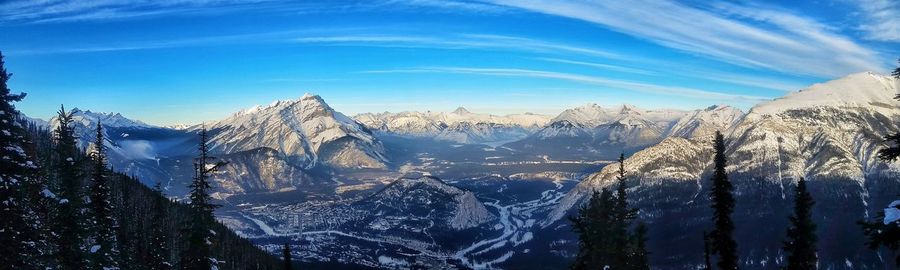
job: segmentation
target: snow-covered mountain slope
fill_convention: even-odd
[[[387,186],[382,190],[363,200],[354,204],[355,209],[364,209],[373,215],[363,221],[369,229],[385,231],[406,227],[422,227],[419,231],[436,230],[440,229],[457,231],[476,227],[495,219],[496,217],[486,209],[473,193],[447,184],[435,177],[414,175],[401,178]]]
[[[709,136],[714,135],[715,131],[726,131],[738,122],[744,114],[740,109],[728,106],[718,105],[699,110],[696,110],[689,113],[677,121],[668,129],[666,137],[675,137],[688,138]]]
[[[542,115],[528,113],[522,114],[514,114],[502,116],[472,113],[461,107],[450,113],[438,112],[420,112],[380,113],[376,114],[366,113],[354,116],[355,119],[370,129],[390,134],[413,137],[426,137],[444,141],[448,141],[460,143],[480,143],[513,140],[523,138],[538,128],[546,124],[550,117]]]
[[[299,185],[312,183],[307,169],[320,165],[330,168],[384,168],[387,161],[382,144],[364,127],[344,115],[334,111],[319,96],[306,95],[298,100],[276,102],[266,107],[259,106],[236,113],[228,118],[206,126],[210,131],[214,154],[228,163],[216,177],[218,192],[234,193],[270,192],[294,188]],[[79,140],[79,146],[86,149],[94,142],[96,123],[101,122],[105,129],[104,133],[112,167],[127,174],[136,176],[150,186],[161,181],[171,194],[181,194],[191,177],[192,159],[196,154],[198,139],[196,132],[202,125],[178,129],[154,126],[126,118],[119,114],[90,112],[74,109],[72,113],[74,127]],[[54,117],[51,121],[51,128],[58,126],[58,121]]]
[[[297,100],[279,101],[265,107],[259,106],[238,112],[227,118],[207,126],[210,131],[213,151],[229,154],[262,148],[270,148],[286,156],[291,162],[304,168],[311,168],[320,164],[338,168],[384,168],[387,162],[381,142],[372,135],[369,130],[352,119],[332,109],[319,96],[307,94]]]
[[[678,120],[686,116],[688,112],[673,110],[647,110],[628,105],[624,105],[613,108],[605,108],[595,104],[589,104],[582,106],[565,110],[548,124],[534,134],[522,140],[506,145],[520,151],[564,159],[610,159],[622,151],[632,152],[657,143],[663,139],[671,126]]]
[[[884,205],[896,196],[897,176],[900,170],[896,163],[885,163],[877,159],[877,151],[883,147],[883,136],[899,131],[900,104],[893,99],[900,89],[900,81],[873,73],[859,73],[810,87],[775,100],[757,105],[741,118],[738,112],[724,108],[711,108],[695,114],[711,127],[724,127],[734,120],[734,125],[725,131],[729,161],[728,172],[735,185],[738,202],[735,219],[765,224],[778,228],[771,233],[779,233],[785,220],[791,186],[801,177],[808,179],[817,204],[816,213],[820,227],[832,232],[819,241],[824,245],[840,245],[822,256],[823,265],[839,265],[845,257],[860,256],[863,251],[849,246],[858,242],[859,228],[853,223],[878,209],[869,209],[869,205]],[[690,116],[676,124],[671,137],[656,145],[636,153],[625,161],[636,204],[645,207],[642,217],[660,226],[673,225],[661,218],[676,213],[683,217],[704,216],[708,175],[712,165],[712,128],[701,128]],[[609,166],[585,179],[563,199],[543,225],[553,225],[587,199],[592,190],[610,186],[615,183],[614,166]],[[766,249],[777,250],[777,243],[765,243],[749,237],[748,229],[739,226],[738,235],[746,253],[755,253],[748,260],[774,259],[777,255]],[[687,231],[703,229],[697,221],[681,223]],[[676,251],[669,254],[675,258],[682,255]]]

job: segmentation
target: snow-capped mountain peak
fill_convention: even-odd
[[[98,121],[102,123],[103,126],[110,127],[123,127],[146,128],[150,128],[155,127],[139,121],[126,118],[119,113],[103,113],[93,112],[89,110],[82,110],[76,107],[70,111],[74,122],[78,122],[85,126],[95,126]],[[55,120],[51,120],[53,123]]]
[[[306,94],[297,100],[277,101],[266,107],[257,106],[240,112],[213,124],[208,128],[213,131],[212,141],[214,149],[228,153],[245,151],[264,147],[274,149],[288,156],[306,161],[302,165],[307,168],[317,165],[320,158],[324,158],[326,163],[340,167],[370,167],[383,168],[386,161],[383,146],[369,131],[360,124],[332,108],[318,95]]]
[[[790,94],[784,97],[767,102],[759,104],[750,110],[750,114],[761,115],[769,115],[791,110],[813,107],[868,107],[882,103],[891,102],[897,93],[890,89],[897,89],[898,80],[885,75],[869,72],[860,72],[826,82],[813,85],[807,88]]]
[[[692,111],[686,116],[680,119],[672,125],[667,133],[667,137],[672,136],[686,138],[703,137],[713,135],[716,131],[720,131],[724,132],[732,127],[742,118],[744,114],[740,109],[725,105],[714,105],[704,109]]]
[[[462,115],[470,114],[472,113],[465,108],[463,107],[459,107],[452,112],[453,114]]]
[[[615,118],[616,114],[594,103],[590,103],[581,106],[566,110],[559,114],[558,116],[551,120],[551,123],[565,120],[571,123],[575,123],[590,127],[594,127],[611,120]]]

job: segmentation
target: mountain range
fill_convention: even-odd
[[[762,267],[778,260],[781,243],[759,235],[783,235],[790,209],[791,192],[799,179],[806,178],[816,202],[814,214],[820,233],[820,268],[854,268],[850,262],[868,262],[856,267],[872,267],[878,259],[863,246],[864,238],[856,222],[878,211],[897,196],[898,164],[881,162],[876,156],[886,135],[900,131],[896,121],[900,115],[900,106],[891,101],[900,89],[897,81],[889,77],[871,73],[859,73],[822,84],[818,84],[772,101],[759,104],[742,117],[714,115],[709,111],[699,113],[700,118],[726,125],[718,126],[725,135],[729,160],[727,170],[737,193],[736,232],[742,255],[750,266]],[[654,226],[669,226],[663,230],[655,230],[650,237],[650,245],[660,252],[655,265],[682,265],[697,261],[696,252],[686,252],[680,249],[702,247],[702,230],[711,228],[705,216],[709,215],[708,201],[709,179],[713,164],[713,137],[709,130],[690,128],[694,124],[686,124],[688,132],[679,132],[657,144],[636,153],[624,161],[628,172],[630,190],[640,210],[641,219]],[[565,196],[541,225],[546,226],[557,224],[576,207],[586,201],[592,191],[610,187],[615,181],[617,166],[609,166],[587,177]],[[678,231],[681,237],[662,237],[665,233]]]
[[[329,213],[356,213],[322,223],[320,229],[367,232],[369,239],[408,239],[391,243],[421,252],[432,249],[413,248],[402,243],[430,243],[463,229],[467,236],[488,235],[502,229],[505,235],[525,235],[520,229],[528,229],[529,239],[508,247],[502,237],[478,255],[500,253],[481,266],[492,267],[524,253],[569,259],[571,230],[565,218],[586,201],[592,191],[610,187],[615,181],[615,167],[566,167],[559,162],[608,163],[624,152],[630,195],[642,221],[650,225],[651,264],[668,269],[692,269],[701,264],[702,233],[710,228],[708,195],[713,153],[712,142],[716,130],[726,137],[729,177],[734,181],[737,206],[734,216],[740,253],[748,268],[771,269],[782,259],[780,238],[787,226],[792,188],[801,177],[807,179],[816,203],[814,214],[820,233],[820,267],[834,269],[878,266],[881,258],[866,248],[856,222],[880,210],[897,196],[900,166],[876,158],[885,136],[899,131],[900,106],[892,99],[900,89],[897,79],[866,72],[811,86],[778,99],[760,103],[746,112],[720,104],[692,111],[643,109],[628,105],[605,108],[593,103],[566,110],[554,117],[532,114],[498,116],[472,113],[462,107],[452,112],[365,113],[349,117],[332,109],[320,96],[310,95],[243,110],[219,121],[185,127],[158,127],[113,114],[73,109],[72,113],[81,147],[90,147],[98,121],[105,129],[112,168],[151,183],[161,181],[170,195],[180,196],[190,179],[199,128],[209,129],[213,153],[229,164],[214,176],[218,197],[259,194],[263,196],[299,190],[329,190],[349,206],[327,206]],[[507,209],[499,202],[507,197],[527,197],[524,191],[507,191],[511,183],[452,178],[452,170],[485,171],[486,178],[510,180],[512,175],[579,175],[577,184],[558,198],[544,193],[531,201],[526,222],[485,207]],[[462,157],[443,161],[433,153],[399,154],[398,143],[417,144],[431,142]],[[456,242],[429,256],[457,260],[468,266],[480,265],[469,257],[444,254],[453,247],[466,245]],[[400,177],[400,173],[419,170],[442,175],[443,180],[423,175]],[[370,256],[359,261],[376,267],[380,258]],[[554,180],[555,190],[565,187],[562,177]],[[543,245],[544,251],[522,243],[530,241]],[[308,209],[289,203],[278,209]],[[48,128],[59,124],[56,119],[49,119]],[[455,185],[473,185],[470,191]]]

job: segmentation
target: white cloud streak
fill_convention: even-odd
[[[862,11],[863,21],[859,27],[865,34],[865,38],[873,40],[892,42],[900,42],[900,1],[892,0],[855,0]]]
[[[423,68],[386,70],[375,70],[361,72],[374,74],[385,73],[443,73],[466,74],[493,76],[522,77],[552,79],[613,88],[639,92],[691,98],[696,98],[720,101],[745,102],[753,103],[772,99],[767,97],[744,95],[739,95],[682,87],[656,85],[647,83],[622,80],[568,73],[512,68],[481,68],[459,67],[427,67]]]
[[[600,25],[610,29],[644,39],[672,48],[734,64],[795,74],[811,75],[825,78],[836,77],[860,71],[883,71],[887,68],[876,52],[859,45],[850,38],[840,35],[811,19],[782,11],[757,7],[722,5],[708,9],[702,9],[664,0],[602,1],[581,1],[571,0],[549,1],[525,0],[486,0],[490,3],[518,8],[534,12],[580,20]]]
[[[303,43],[320,43],[334,45],[342,45],[384,47],[438,48],[443,49],[470,49],[474,48],[500,50],[536,52],[552,54],[558,54],[562,52],[587,56],[615,59],[626,59],[628,58],[618,53],[540,40],[519,37],[483,34],[469,34],[449,35],[442,37],[407,35],[382,35],[373,34],[369,35],[348,35],[316,36],[296,38],[292,41]]]

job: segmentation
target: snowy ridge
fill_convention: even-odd
[[[698,110],[691,112],[686,116],[680,119],[671,126],[667,133],[666,137],[677,137],[688,138],[708,136],[714,135],[715,131],[723,131],[727,130],[733,126],[743,117],[744,113],[739,109],[725,105],[715,105],[702,110]]]
[[[342,168],[384,168],[387,161],[382,144],[364,127],[355,121],[328,106],[319,96],[307,94],[297,100],[277,101],[265,107],[259,106],[240,111],[225,119],[207,126],[212,135],[213,150],[228,153],[233,153],[261,148],[270,148],[302,163],[302,167],[309,168],[323,163]]]
[[[127,118],[118,113],[103,113],[93,112],[89,110],[84,111],[74,107],[70,112],[74,123],[86,127],[95,127],[97,122],[101,122],[104,127],[131,128],[159,128],[155,126],[149,125],[140,121]],[[55,116],[50,120],[51,128],[56,128],[58,125],[58,121]]]
[[[480,143],[515,139],[524,137],[534,130],[546,124],[550,118],[549,116],[527,113],[523,114],[514,114],[502,116],[472,113],[461,107],[450,113],[438,112],[409,112],[391,113],[387,112],[378,114],[366,113],[354,116],[355,119],[370,129],[393,134],[415,137],[429,137],[441,140],[462,143]]]
[[[723,107],[711,107],[686,118],[676,124],[671,137],[626,159],[625,166],[630,179],[639,179],[639,190],[665,182],[692,181],[697,183],[697,192],[701,187],[701,179],[712,165],[712,135],[719,128],[725,133],[729,159],[728,173],[737,177],[745,176],[779,185],[784,181],[795,181],[802,176],[812,181],[823,179],[846,181],[864,191],[866,176],[900,172],[897,164],[885,164],[877,159],[877,151],[883,147],[883,137],[900,129],[892,119],[900,118],[900,106],[892,99],[900,90],[900,82],[889,77],[872,73],[859,73],[810,87],[782,98],[756,105],[746,116],[741,117],[737,111]],[[548,226],[564,217],[570,210],[584,202],[592,190],[608,186],[614,182],[616,166],[607,166],[599,172],[589,176],[567,195],[542,225]],[[698,130],[704,123],[706,128]],[[731,128],[725,128],[733,121]]]

